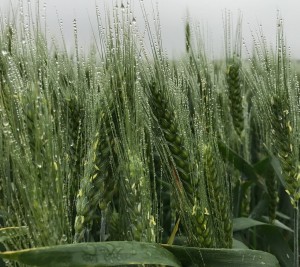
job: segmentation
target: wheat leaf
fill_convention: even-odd
[[[150,243],[119,241],[114,241],[110,242],[88,243],[83,243],[36,248],[16,251],[11,251],[0,253],[1,258],[15,261],[32,266],[63,267],[86,267],[115,266],[126,265],[149,264],[153,265],[158,264],[177,267],[181,266],[175,256],[170,252],[157,244]]]

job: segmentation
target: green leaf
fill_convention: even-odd
[[[277,227],[293,233],[295,231],[278,220],[274,220],[271,225],[271,226],[275,226]],[[269,218],[266,216],[262,216],[262,219],[266,221],[267,222],[269,222]]]
[[[271,165],[277,176],[281,182],[282,186],[286,188],[286,182],[282,174],[282,170],[281,167],[280,162],[277,157],[275,157],[271,151],[265,145],[265,148],[270,157],[271,162],[270,160]]]
[[[262,217],[263,215],[267,213],[269,204],[269,197],[267,193],[265,192],[264,192],[261,197],[257,204],[254,206],[251,212],[249,217],[253,219],[258,219]]]
[[[276,212],[276,216],[282,219],[287,220],[291,220],[291,218],[285,214],[281,212],[277,211]]]
[[[253,167],[256,173],[260,175],[264,175],[269,170],[271,166],[271,159],[272,158],[268,157],[254,164]]]
[[[289,267],[293,266],[293,262],[294,254],[287,242],[286,238],[284,237],[279,229],[275,227],[262,227],[261,229],[257,228],[257,233],[260,237],[264,237],[265,241],[269,248],[270,252],[274,254],[277,258],[279,262],[281,267]]]
[[[247,175],[248,179],[254,179],[256,178],[256,174],[253,169],[253,168],[250,163],[249,163],[241,157],[234,151],[230,148],[226,146],[227,145],[222,142],[219,142],[218,145],[219,151],[220,151],[223,158],[233,164],[235,167],[246,175]]]
[[[248,247],[242,242],[234,238],[233,239],[233,243],[232,248],[235,249],[248,249]]]
[[[233,232],[245,230],[249,228],[257,226],[270,227],[276,227],[290,232],[294,232],[292,229],[281,222],[277,220],[274,220],[271,225],[271,223],[269,223],[269,219],[267,216],[263,216],[260,218],[266,222],[259,221],[249,218],[242,217],[233,219]]]
[[[221,267],[255,267],[259,266],[270,267],[275,267],[280,266],[278,261],[274,255],[261,251],[246,249],[216,249],[198,248],[178,246],[174,246],[162,245],[167,249],[175,255],[181,262],[183,266],[198,266]]]
[[[158,264],[177,267],[181,266],[179,262],[174,255],[167,250],[163,248],[158,244],[152,243],[133,242],[123,241],[114,241],[110,242],[88,243],[83,243],[37,248],[15,251],[11,251],[0,253],[1,258],[10,260],[14,260],[24,264],[37,266],[58,267],[65,267],[69,266],[76,267],[116,266],[125,265],[148,264]]]
[[[286,187],[286,182],[282,174],[282,170],[281,168],[280,161],[274,156],[273,155],[271,162],[271,164],[275,172],[281,183],[283,187]]]
[[[223,142],[218,142],[218,147],[223,159],[229,161],[237,169],[247,177],[248,186],[249,186],[253,183],[257,183],[265,189],[265,184],[263,180],[258,176],[253,166],[234,151],[230,148],[226,146]]]
[[[265,225],[266,223],[251,219],[252,218],[241,217],[239,218],[234,218],[233,221],[233,231],[240,231],[245,230],[249,228],[261,225]]]
[[[22,227],[12,227],[0,228],[0,242],[3,242],[9,239],[15,238],[20,236],[27,235],[28,233],[28,228],[24,226],[20,226]]]

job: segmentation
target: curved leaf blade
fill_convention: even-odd
[[[27,265],[54,267],[81,267],[116,266],[125,265],[148,264],[159,264],[177,267],[181,266],[180,263],[172,253],[162,247],[158,244],[137,242],[121,241],[114,241],[110,242],[88,243],[83,243],[64,245],[59,245],[50,247],[36,248],[17,251],[12,251],[0,253],[0,257],[9,260],[14,260]]]
[[[245,230],[249,228],[257,226],[272,227],[276,227],[290,232],[294,232],[293,229],[292,229],[281,222],[277,220],[274,220],[272,224],[270,223],[268,217],[264,216],[263,216],[260,218],[266,222],[264,222],[260,221],[249,218],[244,217],[236,218],[233,219],[233,231],[235,232]]]
[[[271,226],[274,226],[282,229],[293,233],[295,231],[281,222],[279,220],[275,219],[272,223]],[[267,222],[269,221],[269,218],[265,216],[261,216],[263,217],[261,218]]]
[[[250,218],[245,217],[242,217],[238,218],[234,218],[233,221],[233,230],[234,232],[239,231],[245,230],[249,228],[261,225],[265,225],[266,223],[255,220]]]
[[[267,157],[258,162],[253,165],[254,170],[257,174],[262,175],[266,175],[264,174],[268,173],[272,166],[271,165],[271,158],[269,157]]]
[[[222,267],[256,267],[260,266],[269,267],[275,267],[280,266],[278,261],[275,256],[269,253],[261,251],[256,250],[244,249],[219,249],[197,248],[178,246],[174,246],[162,245],[167,249],[175,255],[181,262],[183,266],[199,266]]]
[[[280,162],[278,158],[274,156],[274,154],[268,149],[266,145],[265,144],[265,148],[267,152],[269,155],[270,159],[270,163],[272,167],[278,178],[283,186],[284,187],[286,187],[286,182],[284,176],[282,175],[282,171]]]
[[[288,242],[280,230],[276,227],[265,227],[263,228],[259,228],[257,229],[259,236],[264,237],[270,249],[270,252],[274,254],[277,258],[280,263],[280,267],[289,267],[293,266],[293,262],[294,254],[289,245]]]
[[[233,238],[233,243],[232,248],[235,249],[248,249],[248,247],[242,242],[238,240]]]
[[[218,147],[221,155],[223,159],[229,162],[238,170],[246,176],[247,178],[245,182],[247,182],[247,187],[254,183],[256,183],[262,187],[265,188],[265,184],[263,180],[258,176],[254,167],[248,162],[229,147],[225,146],[227,145],[220,141],[218,143]]]

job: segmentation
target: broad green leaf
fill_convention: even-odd
[[[235,166],[235,168],[239,170],[242,173],[247,176],[247,180],[245,180],[249,183],[248,187],[252,183],[257,183],[263,187],[265,188],[265,185],[261,178],[259,177],[255,171],[254,167],[248,162],[240,156],[234,151],[230,148],[226,146],[223,142],[219,142],[218,145],[219,150],[223,158],[223,159],[228,161]]]
[[[280,162],[277,157],[275,157],[271,151],[266,147],[268,146],[265,146],[265,148],[270,157],[271,161],[270,160],[271,165],[277,176],[281,182],[281,185],[282,183],[283,187],[286,187],[286,183],[284,178],[282,174],[282,170],[281,167]]]
[[[235,249],[248,249],[248,247],[242,242],[234,238],[233,239],[233,243],[232,248]]]
[[[233,232],[245,230],[249,228],[257,226],[270,227],[275,227],[280,228],[287,231],[292,232],[294,231],[292,229],[281,222],[277,220],[274,220],[271,225],[271,223],[269,223],[269,220],[267,216],[264,216],[260,218],[266,222],[259,221],[249,218],[242,217],[233,219]]]
[[[253,167],[255,172],[260,175],[263,175],[270,169],[271,165],[271,157],[268,157],[254,164]]]
[[[283,187],[286,187],[286,182],[282,174],[282,170],[281,168],[280,161],[274,156],[272,156],[271,164],[277,176],[281,182],[281,185],[282,183]]]
[[[291,218],[285,214],[281,212],[277,211],[276,212],[276,216],[282,219],[287,220],[291,220]]]
[[[287,231],[294,232],[293,229],[292,229],[284,224],[278,220],[274,220],[271,225],[271,226],[275,226],[279,228],[283,229]],[[261,218],[267,222],[269,221],[269,218],[266,216],[264,216]]]
[[[275,227],[262,227],[257,229],[257,234],[262,238],[264,238],[266,243],[269,248],[270,252],[276,256],[279,262],[281,267],[289,267],[293,266],[293,262],[294,254],[289,245],[285,237],[284,237],[279,229]]]
[[[113,241],[111,242],[85,243],[71,244],[29,249],[17,251],[11,251],[0,253],[0,257],[4,259],[13,260],[28,265],[54,267],[85,267],[112,266],[146,264],[158,265],[157,264],[177,267],[181,266],[179,262],[174,255],[167,250],[163,248],[158,244],[152,243],[133,242],[125,241]]]
[[[240,156],[234,151],[230,148],[226,146],[223,142],[219,142],[218,145],[220,151],[223,158],[233,164],[235,167],[246,175],[248,179],[255,179],[257,178],[253,168],[250,163],[249,163]]]
[[[265,192],[264,192],[261,197],[257,204],[253,208],[251,212],[249,217],[255,220],[256,219],[260,219],[263,215],[267,213],[269,205],[269,197],[267,193]]]
[[[262,222],[249,218],[243,217],[239,217],[241,218],[234,218],[233,221],[233,231],[240,231],[245,230],[249,228],[261,225],[265,225],[267,223]]]
[[[226,267],[256,267],[260,266],[269,267],[275,267],[280,266],[278,261],[274,255],[261,251],[246,249],[218,249],[198,248],[178,246],[174,246],[162,245],[167,249],[175,255],[181,262],[182,266],[193,266]]]
[[[12,227],[0,228],[0,242],[4,242],[4,241],[9,239],[14,238],[25,235],[29,234],[28,233],[28,228],[24,226],[20,226],[22,227]]]

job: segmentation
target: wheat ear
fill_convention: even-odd
[[[226,75],[226,79],[228,87],[228,94],[230,102],[230,112],[231,114],[234,127],[238,135],[241,136],[241,134],[244,128],[244,119],[243,115],[242,96],[241,87],[240,68],[240,64],[235,62],[234,62],[228,66],[228,69]]]

